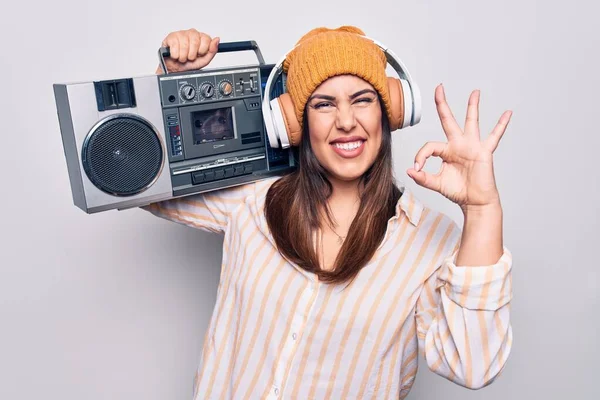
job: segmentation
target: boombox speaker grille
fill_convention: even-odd
[[[115,114],[100,122],[92,129],[87,137],[82,149],[82,161],[86,174],[94,185],[105,192],[120,196],[129,196],[142,192],[156,180],[162,168],[163,158],[163,150],[157,133],[150,123],[136,115],[124,114]]]

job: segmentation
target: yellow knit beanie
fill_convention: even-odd
[[[337,75],[350,74],[357,76],[369,82],[380,95],[385,107],[388,118],[391,118],[391,106],[386,73],[387,60],[385,54],[374,42],[358,35],[365,35],[361,29],[353,26],[342,26],[335,29],[331,29],[323,27],[313,29],[300,38],[295,47],[285,59],[283,68],[287,75],[286,87],[293,101],[296,117],[301,126],[304,110],[308,99],[319,85],[329,78]]]

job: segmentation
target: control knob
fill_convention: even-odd
[[[196,90],[193,85],[189,84],[184,84],[180,89],[180,94],[183,100],[192,100],[195,98],[196,94]]]
[[[205,98],[209,98],[213,96],[214,92],[214,88],[212,84],[208,83],[205,83],[201,85],[200,91],[203,97]]]
[[[219,89],[220,93],[224,96],[228,96],[232,93],[233,89],[232,83],[228,81],[224,81],[219,84]]]

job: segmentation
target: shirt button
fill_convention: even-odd
[[[276,388],[274,389],[274,393],[276,396],[280,393],[279,392],[278,388]]]
[[[295,334],[294,332],[292,335],[293,340],[296,340],[297,336],[296,332]]]

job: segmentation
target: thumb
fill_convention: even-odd
[[[411,168],[406,171],[409,177],[410,177],[419,185],[432,190],[439,192],[440,190],[440,177],[437,175],[433,175],[423,170],[418,171],[413,168]]]
[[[209,47],[209,52],[215,54],[218,52],[218,46],[220,42],[220,37],[216,37],[212,39],[210,44]]]

